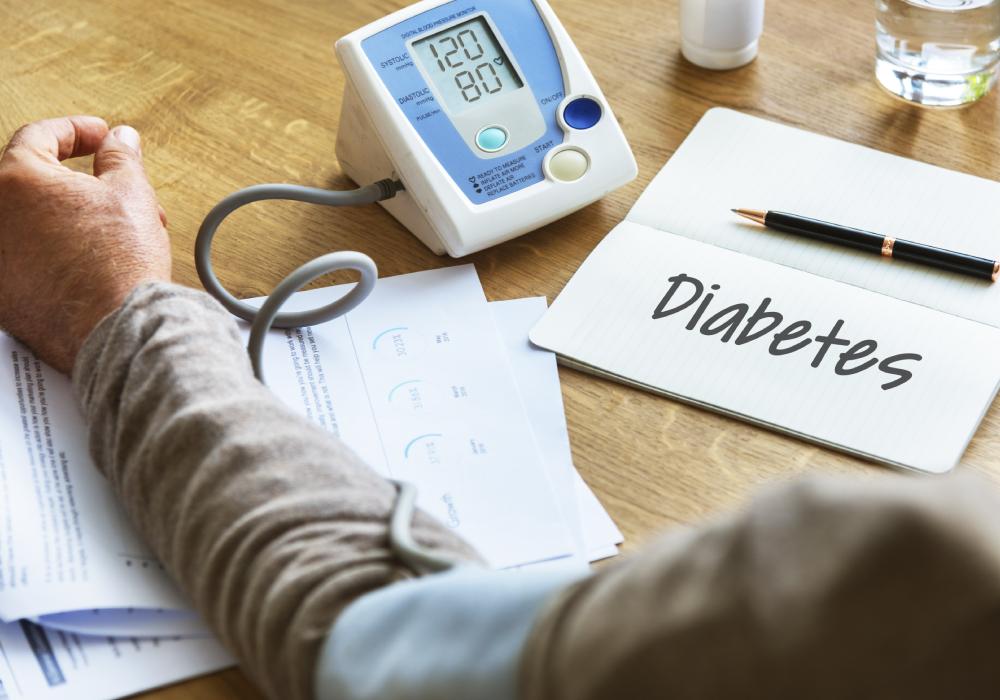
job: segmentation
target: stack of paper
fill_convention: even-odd
[[[285,403],[345,441],[381,474],[418,485],[421,505],[477,547],[495,568],[544,564],[575,566],[616,553],[622,536],[573,467],[554,356],[531,347],[526,333],[546,310],[544,298],[488,304],[473,267],[465,266],[381,280],[369,301],[346,317],[320,327],[273,332],[265,351],[266,381]],[[107,484],[89,460],[84,427],[67,380],[42,364],[12,338],[0,335],[0,617],[6,624],[0,626],[0,698],[100,698],[120,696],[227,666],[233,662],[211,637],[127,523]],[[298,294],[289,305],[304,308],[327,303],[345,290],[332,288]]]
[[[415,483],[421,491],[420,505],[476,546],[493,567],[502,568],[573,556],[588,559],[588,553],[621,541],[619,533],[574,473],[554,356],[531,347],[527,331],[546,311],[544,298],[488,304],[472,265],[383,279],[368,300],[350,315],[315,328],[274,332],[265,347],[265,380],[284,402],[346,442],[369,464],[385,476]],[[344,293],[344,289],[330,288],[300,293],[287,305],[291,311],[326,305]],[[594,541],[584,541],[584,522],[599,533]]]

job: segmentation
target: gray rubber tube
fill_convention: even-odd
[[[394,553],[416,571],[423,573],[437,573],[449,570],[459,566],[460,562],[441,555],[419,545],[412,536],[411,525],[416,510],[417,490],[415,486],[407,482],[395,481],[398,491],[397,501],[390,521],[390,545]]]
[[[321,324],[347,313],[364,301],[374,289],[378,274],[376,265],[370,257],[358,252],[346,251],[328,254],[304,264],[285,278],[268,297],[260,309],[254,311],[248,350],[256,377],[264,384],[262,352],[265,340],[272,327],[294,328]],[[350,292],[340,299],[328,305],[305,312],[280,314],[279,310],[289,298],[308,284],[322,275],[344,269],[356,270],[361,274],[361,278]],[[284,316],[284,325],[278,322]]]
[[[195,259],[199,277],[206,290],[234,315],[252,324],[248,350],[256,377],[264,383],[262,353],[267,334],[272,327],[294,328],[321,324],[347,313],[364,301],[374,289],[378,275],[374,261],[362,253],[350,251],[331,253],[311,261],[295,270],[280,283],[259,309],[237,299],[224,288],[215,274],[211,262],[211,246],[218,227],[234,211],[253,202],[272,200],[290,200],[329,206],[350,206],[370,204],[390,198],[403,188],[399,181],[383,180],[369,186],[350,191],[331,191],[286,184],[267,184],[250,187],[229,195],[210,211],[199,230],[195,247]],[[390,526],[390,544],[394,552],[414,570],[427,573],[443,571],[455,567],[457,563],[420,546],[413,538],[410,529],[416,506],[417,492],[413,484],[395,482],[399,491]],[[327,273],[343,269],[357,270],[361,276],[354,288],[341,299],[320,308],[302,312],[280,313],[280,309],[289,298],[310,282]]]
[[[237,299],[223,287],[214,272],[211,261],[211,248],[217,229],[228,216],[238,209],[254,202],[272,200],[289,200],[329,206],[352,206],[370,204],[393,197],[403,187],[400,183],[389,180],[383,180],[368,186],[348,191],[332,191],[287,184],[267,184],[252,186],[229,195],[210,211],[199,230],[195,246],[195,259],[198,275],[205,289],[235,316],[252,323],[257,319],[258,309]],[[275,313],[271,322],[271,327],[294,328],[320,324],[344,314],[357,307],[372,291],[377,275],[370,257],[355,252],[357,266],[344,257],[337,261],[338,266],[330,269],[357,269],[363,277],[351,292],[335,302],[321,308],[302,312]],[[294,277],[298,278],[304,269],[314,270],[313,261],[293,272],[286,280]],[[323,274],[319,273],[306,282]]]

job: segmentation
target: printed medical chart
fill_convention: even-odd
[[[574,548],[570,530],[565,523],[500,338],[473,266],[462,266],[382,279],[366,302],[345,317],[318,327],[272,332],[266,344],[263,363],[267,385],[290,406],[341,438],[384,476],[417,484],[420,505],[475,546],[492,566],[501,568],[567,556]],[[323,305],[345,293],[341,286],[297,294],[292,309]]]

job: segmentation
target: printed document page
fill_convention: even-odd
[[[541,317],[548,308],[544,297],[492,303],[489,307],[500,336],[505,344],[509,362],[525,409],[543,458],[543,464],[557,503],[562,521],[567,524],[573,547],[566,558],[583,568],[588,564],[587,553],[583,537],[582,515],[574,482],[575,469],[573,464],[554,355],[532,348],[527,337],[529,330]]]
[[[236,663],[215,639],[143,639],[85,636],[50,630],[26,621],[0,625],[0,700],[111,700],[230,667]]]
[[[530,335],[534,342],[569,359],[573,364],[812,440],[897,465],[940,473],[955,466],[995,395],[1000,374],[1000,330],[783,266],[626,221],[609,234],[584,264]]]
[[[98,473],[89,456],[85,427],[68,379],[40,362],[18,342],[0,332],[0,618],[7,621],[70,610],[116,607],[176,608],[185,602],[164,574],[161,567],[135,535],[106,480]]]
[[[623,536],[572,464],[572,456],[555,355],[530,344],[527,334],[548,310],[546,299],[539,297],[518,300],[493,302],[489,306],[506,346],[523,402],[543,455],[565,521],[574,525],[575,558],[584,563],[616,555]]]

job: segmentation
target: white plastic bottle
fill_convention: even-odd
[[[690,62],[705,68],[719,70],[738,68],[751,62],[756,58],[763,28],[765,0],[681,0],[682,53]]]

